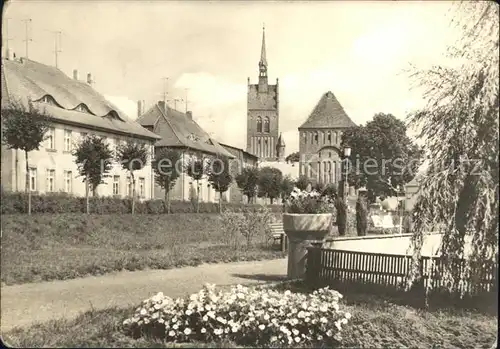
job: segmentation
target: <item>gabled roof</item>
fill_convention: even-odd
[[[218,143],[225,148],[229,148],[237,151],[241,151],[242,153],[248,157],[250,157],[254,159],[254,160],[258,160],[258,156],[254,155],[255,154],[250,153],[245,150],[244,149],[233,146],[223,143]]]
[[[329,91],[323,95],[308,118],[298,129],[312,128],[310,129],[321,128],[348,128],[356,125],[348,116],[334,94],[330,91]]]
[[[220,154],[231,158],[235,157],[216,141],[209,136],[197,123],[185,114],[167,106],[165,112],[163,106],[157,103],[153,106],[137,119],[138,123],[143,126],[153,126],[154,131],[162,138],[154,145],[156,146],[189,148],[211,154]]]
[[[136,122],[129,119],[126,115],[88,84],[78,80],[72,79],[58,69],[38,62],[23,58],[22,60],[2,59],[1,72],[2,78],[1,82],[2,86],[2,107],[6,107],[12,102],[18,102],[26,106],[31,99],[37,107],[45,110],[54,121],[64,123],[71,124],[90,129],[97,129],[107,132],[149,139],[158,139],[158,136],[144,128]]]

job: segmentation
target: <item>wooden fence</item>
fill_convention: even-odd
[[[328,285],[343,286],[344,289],[351,290],[355,288],[363,288],[373,292],[381,290],[385,292],[405,292],[406,278],[410,270],[412,257],[407,255],[397,255],[328,249],[315,246],[308,249],[306,280],[310,285]],[[414,284],[410,293],[424,295],[427,288],[436,295],[457,296],[461,294],[468,298],[474,298],[481,297],[487,294],[496,296],[498,288],[498,264],[491,264],[483,268],[481,275],[475,275],[480,279],[473,287],[465,282],[461,282],[452,294],[446,288],[445,281],[442,277],[443,263],[439,257],[421,257],[420,270],[421,279]],[[462,269],[465,265],[464,260],[461,260]]]

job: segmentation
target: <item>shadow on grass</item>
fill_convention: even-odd
[[[270,274],[231,274],[232,277],[255,280],[260,281],[267,281],[271,282],[286,281],[287,279],[286,275]]]

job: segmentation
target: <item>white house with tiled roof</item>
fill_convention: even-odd
[[[299,173],[309,178],[312,183],[320,183],[324,184],[333,183],[337,183],[341,180],[340,171],[340,163],[342,159],[342,151],[340,147],[342,134],[345,129],[356,125],[349,117],[333,93],[329,90],[321,98],[305,122],[298,128],[300,140],[299,142],[300,166]]]
[[[120,143],[126,141],[143,142],[154,152],[153,145],[160,137],[144,128],[136,122],[131,120],[122,112],[92,88],[91,75],[87,75],[87,81],[79,81],[78,72],[74,71],[73,80],[57,68],[24,58],[18,59],[7,57],[2,59],[1,70],[1,109],[8,107],[13,102],[27,105],[30,100],[50,117],[51,127],[41,148],[28,154],[31,190],[38,193],[65,192],[78,196],[85,196],[85,186],[78,174],[77,167],[72,152],[77,144],[85,135],[94,134],[104,137],[113,149]],[[21,151],[9,149],[2,144],[1,153],[1,181],[4,190],[25,191],[25,156]],[[108,177],[97,189],[97,195],[123,197],[130,196],[132,192],[130,177],[116,162]],[[150,161],[142,170],[136,172],[136,194],[143,199],[153,198],[153,173]]]
[[[234,160],[238,161],[234,155],[221,145],[199,126],[193,119],[191,112],[183,113],[165,105],[161,100],[145,112],[138,116],[137,122],[149,131],[154,132],[162,138],[155,143],[156,149],[163,148],[171,148],[178,149],[182,156],[182,161],[184,165],[188,164],[191,158],[195,156],[200,157],[207,158],[218,155],[222,155]],[[178,200],[190,200],[196,191],[196,183],[183,172],[170,192],[171,199]],[[200,202],[218,202],[219,195],[211,186],[206,177],[198,182]],[[155,184],[155,198],[164,198],[164,190]],[[231,196],[231,190],[236,190],[232,186],[225,194],[227,201]],[[137,106],[140,114],[141,107]]]

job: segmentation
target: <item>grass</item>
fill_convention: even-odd
[[[237,249],[224,244],[224,232],[219,215],[211,214],[132,215],[39,214],[30,216],[24,215],[2,215],[1,281],[4,285],[53,280],[61,280],[125,270],[166,269],[183,266],[194,266],[204,263],[270,259],[283,257],[283,253],[257,242],[249,250],[245,247]]]
[[[496,337],[497,331],[497,316],[483,313],[458,310],[424,310],[393,303],[384,298],[359,294],[345,294],[341,306],[354,315],[343,333],[343,346],[356,348],[490,348]],[[236,347],[231,343],[199,343],[181,344],[167,343],[145,338],[135,340],[126,336],[121,333],[121,322],[133,313],[134,308],[127,309],[109,309],[101,311],[91,311],[83,314],[74,320],[58,320],[22,329],[16,329],[4,334],[3,339],[8,345],[18,347],[145,347],[214,347],[225,348]]]

